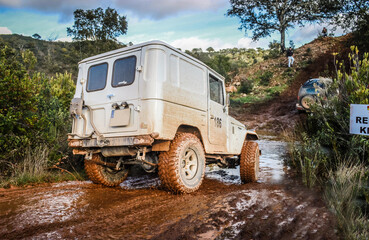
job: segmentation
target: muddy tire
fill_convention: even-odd
[[[200,186],[204,177],[205,169],[205,153],[201,142],[195,135],[188,133],[181,133],[176,135],[175,139],[171,142],[169,151],[161,153],[159,157],[159,175],[162,185],[168,190],[174,193],[190,193],[196,191]]]
[[[313,96],[309,95],[304,96],[301,100],[301,105],[304,109],[309,110],[310,110],[310,106],[316,102],[316,100]]]
[[[126,169],[120,170],[118,171],[109,167],[101,165],[89,160],[85,160],[84,162],[85,170],[89,178],[93,183],[97,184],[101,184],[109,187],[113,187],[117,186],[125,180],[128,174],[128,170]],[[99,154],[93,154],[92,159],[92,160],[99,161],[103,160],[101,155]]]
[[[254,142],[245,141],[241,152],[240,159],[240,172],[241,182],[244,183],[256,182],[258,178],[259,170],[259,148],[258,143]]]

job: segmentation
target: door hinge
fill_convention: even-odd
[[[136,71],[141,72],[143,67],[141,66],[137,66],[136,69]]]

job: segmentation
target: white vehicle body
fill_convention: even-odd
[[[80,62],[75,98],[83,98],[85,104],[91,108],[83,108],[83,113],[86,117],[87,125],[84,131],[84,118],[75,118],[70,139],[81,139],[76,135],[91,135],[94,131],[88,111],[92,111],[93,121],[98,131],[107,139],[118,139],[122,137],[145,136],[151,136],[156,140],[172,140],[181,126],[190,126],[196,128],[200,133],[206,154],[218,154],[239,155],[247,132],[244,125],[228,115],[228,109],[225,94],[224,78],[201,62],[165,43],[158,41],[153,41],[120,49],[88,58]],[[114,65],[118,59],[135,58],[134,75],[133,81],[130,85],[112,86],[112,80],[114,69]],[[89,91],[87,87],[90,82],[89,75],[91,67],[102,65],[107,66],[105,85],[103,89]],[[129,106],[123,110],[118,110],[113,107],[115,103],[119,105],[125,101]],[[215,86],[213,90],[220,90],[216,93],[210,93],[210,83]],[[97,146],[86,142],[82,147]],[[91,139],[98,139],[93,134]],[[108,146],[120,145],[112,143]]]
[[[193,192],[200,186],[205,170],[205,163],[216,162],[226,166],[234,165],[229,162],[235,156],[239,156],[244,163],[244,182],[257,180],[259,150],[257,144],[246,145],[246,141],[259,138],[255,132],[246,130],[244,125],[228,115],[228,97],[226,97],[224,78],[200,61],[161,41],[152,41],[105,53],[82,60],[79,64],[79,71],[76,90],[70,109],[73,120],[72,132],[68,136],[69,146],[73,148],[73,153],[85,155],[85,167],[91,181],[109,186],[116,185],[126,177],[126,166],[130,164],[140,164],[148,173],[158,169],[162,180],[173,192]],[[179,171],[183,174],[175,179],[171,176]],[[169,166],[173,174],[165,169]]]

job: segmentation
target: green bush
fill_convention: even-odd
[[[260,83],[260,84],[264,86],[268,86],[270,83],[271,78],[272,80],[273,74],[271,71],[266,71],[259,77]]]
[[[34,173],[40,172],[42,168],[54,163],[67,152],[66,141],[66,135],[69,130],[70,124],[70,120],[68,112],[68,107],[75,88],[71,75],[67,73],[63,74],[58,74],[52,78],[48,78],[43,74],[36,72],[31,74],[32,68],[36,63],[36,59],[32,52],[27,50],[23,52],[18,52],[3,43],[0,43],[0,153],[0,167],[1,173],[0,178],[17,175],[17,169],[22,168],[27,172]],[[42,157],[35,155],[35,150],[41,147],[46,150],[47,156]],[[40,166],[36,172],[30,169],[30,162],[34,165]],[[43,161],[41,162],[37,165],[35,161]],[[41,150],[37,152],[46,153]],[[33,149],[32,153],[29,149]]]
[[[341,164],[336,171],[329,171],[327,185],[324,194],[329,208],[334,212],[337,217],[337,221],[338,229],[343,233],[344,239],[350,239],[354,240],[359,239],[369,239],[369,221],[361,211],[357,203],[357,200],[360,195],[360,191],[365,187],[365,173],[366,169],[361,165],[355,165]]]
[[[254,85],[253,81],[251,79],[247,79],[241,82],[241,86],[239,87],[238,92],[241,93],[250,94],[248,93],[252,92]]]
[[[357,47],[351,47],[351,52],[349,56],[351,67],[347,73],[342,62],[337,68],[337,77],[328,90],[328,99],[322,99],[312,106],[312,110],[298,132],[294,146],[291,152],[292,165],[302,174],[303,181],[309,186],[313,186],[317,182],[324,183],[329,182],[326,186],[326,196],[329,206],[336,212],[339,227],[345,239],[366,239],[369,234],[368,221],[358,209],[358,197],[365,199],[368,189],[361,181],[361,177],[357,178],[357,174],[364,175],[363,170],[368,175],[369,171],[365,167],[369,166],[369,136],[355,135],[349,134],[350,112],[350,104],[369,104],[369,68],[368,53],[363,54],[363,60],[359,60],[359,53]],[[358,165],[362,166],[360,171],[356,171]],[[369,198],[367,198],[366,206],[369,206]]]
[[[334,153],[330,159],[329,170],[334,169],[340,161],[347,161],[353,159],[369,166],[368,156],[369,158],[369,142],[367,136],[355,135],[349,134],[350,112],[350,104],[369,104],[369,69],[368,54],[364,54],[364,58],[361,60],[358,59],[358,52],[357,48],[353,47],[352,52],[349,57],[351,60],[352,66],[349,73],[344,73],[343,64],[340,64],[336,79],[328,90],[328,99],[312,107],[312,113],[308,115],[307,119],[303,126],[303,131],[309,138],[302,141],[308,144],[317,141],[320,145],[331,149]]]
[[[264,59],[273,59],[278,58],[281,54],[281,46],[279,42],[275,40],[273,40],[273,41],[269,43],[268,48],[269,46],[269,54],[264,56]]]

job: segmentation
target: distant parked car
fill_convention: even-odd
[[[305,82],[300,88],[298,94],[296,108],[300,111],[310,111],[310,106],[315,103],[317,102],[318,98],[319,95],[324,97],[326,94],[327,87],[332,83],[332,79],[326,78],[312,78]]]

